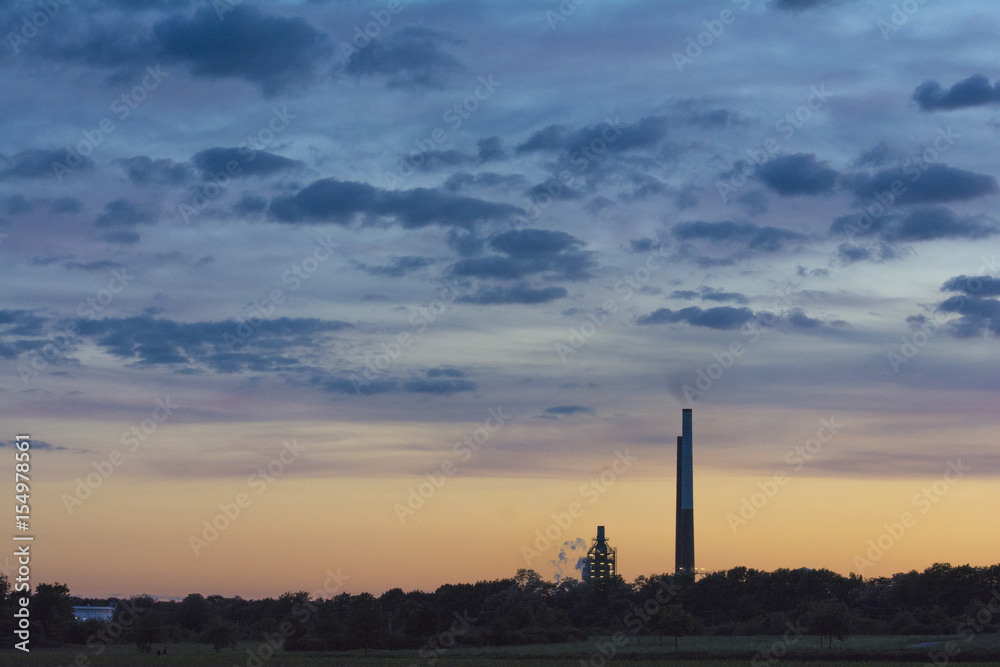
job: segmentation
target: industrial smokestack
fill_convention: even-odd
[[[675,574],[693,572],[695,568],[693,514],[693,467],[692,444],[693,429],[691,409],[683,409],[682,418],[682,436],[677,437],[677,489],[675,535]]]
[[[617,569],[616,550],[609,545],[606,538],[604,526],[598,526],[597,536],[588,552],[583,569],[583,581],[598,580],[608,580],[616,575]]]

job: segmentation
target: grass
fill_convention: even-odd
[[[261,653],[262,644],[245,642],[236,648],[217,653],[205,644],[168,644],[168,656],[139,653],[133,645],[108,646],[100,657],[83,645],[54,649],[33,649],[29,655],[19,651],[0,651],[0,665],[61,667],[144,666],[234,667],[317,667],[326,665],[368,667],[455,667],[474,666],[577,667],[591,665],[611,665],[651,667],[657,665],[746,667],[754,655],[773,647],[774,653],[764,657],[761,664],[766,664],[768,657],[781,657],[780,666],[838,667],[842,665],[879,666],[885,665],[923,667],[930,662],[929,651],[941,651],[953,637],[939,636],[858,636],[833,641],[833,649],[820,649],[818,637],[810,635],[784,645],[781,637],[756,636],[736,637],[699,636],[680,638],[680,653],[674,651],[672,638],[632,637],[623,645],[615,646],[610,637],[596,637],[587,642],[506,647],[456,649],[437,655],[436,663],[414,651],[355,651],[344,653]],[[1000,634],[976,636],[971,642],[955,642],[962,651],[948,661],[968,665],[996,665],[1000,656]],[[935,645],[911,648],[916,643]]]

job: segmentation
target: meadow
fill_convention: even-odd
[[[818,637],[809,636],[787,643],[782,637],[752,636],[721,637],[717,636],[682,637],[676,652],[671,638],[644,637],[631,639],[623,646],[615,646],[610,637],[596,637],[587,642],[509,647],[463,648],[421,655],[416,651],[384,651],[380,650],[314,653],[272,653],[264,644],[243,642],[236,647],[217,652],[205,644],[167,644],[168,656],[139,653],[133,645],[107,646],[101,656],[83,646],[33,650],[30,654],[12,651],[0,652],[0,665],[60,667],[86,667],[144,665],[206,667],[317,667],[323,665],[370,667],[454,667],[477,666],[570,667],[614,665],[675,665],[693,667],[779,664],[786,667],[801,665],[816,667],[883,665],[926,667],[936,655],[941,666],[948,641],[956,641],[946,662],[985,666],[1000,664],[1000,634],[978,635],[967,642],[944,636],[855,636],[833,641],[833,648],[820,649]]]

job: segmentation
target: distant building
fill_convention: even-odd
[[[675,574],[696,573],[694,540],[693,495],[693,458],[692,454],[693,426],[693,418],[692,409],[682,409],[682,436],[677,437],[676,515],[675,530]]]
[[[76,619],[81,621],[94,619],[98,620],[111,621],[115,610],[114,606],[99,607],[86,605],[88,606],[73,606],[73,613]]]
[[[605,536],[605,526],[598,526],[598,532],[585,560],[582,575],[584,581],[595,580],[606,580],[616,576],[616,550],[610,547]]]

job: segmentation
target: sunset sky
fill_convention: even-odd
[[[60,581],[81,596],[221,594],[252,598],[317,588],[339,571],[349,592],[423,589],[508,576],[527,566],[549,579],[572,575],[581,550],[604,524],[625,579],[673,570],[675,444],[683,408],[693,408],[696,561],[703,569],[809,567],[880,576],[941,563],[985,565],[997,562],[998,444],[1000,373],[1000,185],[1000,76],[995,53],[1000,21],[994,2],[927,3],[880,0],[547,1],[423,0],[210,1],[205,0],[2,2],[0,178],[0,444],[0,470],[12,477],[16,434],[33,436],[31,487],[34,583]]]

